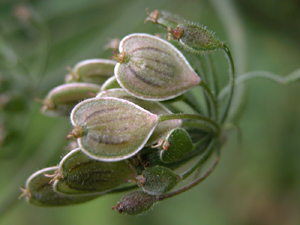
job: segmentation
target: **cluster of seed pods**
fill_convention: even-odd
[[[224,122],[219,115],[215,96],[204,81],[194,70],[182,52],[166,40],[149,34],[134,33],[124,37],[119,43],[119,54],[114,54],[112,60],[96,59],[85,60],[74,66],[66,77],[66,83],[52,89],[43,101],[42,112],[51,116],[69,116],[73,127],[66,139],[75,139],[78,147],[66,154],[58,165],[38,171],[28,178],[22,196],[26,196],[29,203],[40,206],[60,206],[80,203],[94,199],[105,194],[120,192],[141,188],[124,196],[117,205],[112,208],[120,212],[132,215],[140,214],[151,208],[154,203],[176,195],[198,184],[209,175],[218,162],[220,142],[220,121]],[[208,53],[218,49],[224,49],[224,44],[205,28],[168,13],[154,10],[146,20],[164,26],[168,33],[168,37],[178,41],[185,51],[196,54]],[[201,112],[196,102],[192,105],[187,95],[195,86],[201,86],[196,95],[203,93],[208,103],[203,105],[208,109]],[[194,178],[187,186],[179,187],[181,181],[187,178],[212,157],[213,153],[217,156],[205,172]],[[198,160],[185,171],[180,171],[181,165],[186,165],[197,156]],[[184,113],[187,109],[194,113]],[[220,116],[226,117],[226,112]]]

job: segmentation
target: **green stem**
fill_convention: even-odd
[[[222,124],[226,120],[231,104],[233,96],[235,84],[235,75],[234,64],[231,53],[228,47],[224,44],[223,49],[225,53],[227,60],[228,58],[229,68],[229,95],[227,103],[225,107],[225,109],[221,117],[220,118],[220,123]]]
[[[262,79],[266,79],[274,82],[280,84],[287,85],[296,82],[300,82],[300,69],[284,77],[281,76],[270,72],[264,71],[255,71],[243,74],[238,77],[237,78],[235,84],[236,82],[236,86],[247,82],[253,79],[259,78]],[[228,87],[227,85],[220,93],[218,97],[219,101],[223,100],[228,93],[230,89],[229,85]]]
[[[195,127],[202,129],[205,129],[206,131],[214,133],[216,135],[220,134],[219,133],[220,128],[218,124],[214,121],[209,118],[206,117],[198,114],[167,114],[165,115],[159,115],[159,122],[162,122],[168,120],[179,119],[183,119],[198,120],[199,122],[200,123],[195,123]]]
[[[157,201],[161,201],[172,197],[182,193],[192,188],[207,178],[215,168],[217,165],[219,161],[219,155],[217,155],[216,159],[209,169],[204,173],[197,179],[188,185],[185,186],[177,190],[163,195],[157,196],[155,196],[155,200]]]
[[[213,61],[211,54],[207,55],[206,56],[206,62],[209,68],[212,80],[212,85],[214,96],[218,96],[219,92],[219,84],[218,80],[217,73],[214,62]]]
[[[217,118],[217,104],[215,99],[211,91],[208,86],[207,86],[205,82],[201,81],[199,84],[203,89],[208,99],[208,104],[209,102],[208,106],[210,110],[212,119],[216,120]]]
[[[197,105],[197,101],[194,97],[194,96],[189,93],[185,93],[184,96],[184,102],[193,108],[197,113],[202,114],[203,114],[201,107],[200,107],[198,103]]]
[[[215,147],[214,143],[215,145],[215,140],[211,140],[210,144],[207,147],[205,151],[197,163],[188,170],[180,175],[180,179],[184,179],[183,180],[190,176],[195,170],[207,160],[213,151],[214,146]]]

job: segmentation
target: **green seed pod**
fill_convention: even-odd
[[[206,27],[197,25],[197,24],[186,22],[188,23],[183,23],[178,25],[177,27],[172,30],[169,31],[170,35],[174,38],[172,39],[178,40],[180,45],[187,51],[196,54],[203,54],[207,53],[223,48],[224,43],[220,41],[217,37],[214,36],[214,33],[206,29]]]
[[[99,97],[114,97],[119,98],[130,101],[131,102],[135,104],[156,115],[171,114],[171,112],[159,102],[149,101],[142,100],[135,97],[126,92],[124,89],[112,89],[105,91],[101,92],[96,96]],[[149,146],[156,142],[167,132],[172,129],[180,126],[181,124],[181,120],[179,119],[176,119],[172,120],[164,121],[158,124],[148,141],[147,140],[146,146]]]
[[[126,160],[117,162],[103,162],[96,160],[92,159],[85,154],[78,148],[72,151],[65,156],[61,161],[58,167],[58,172],[54,175],[58,178],[55,181],[53,186],[55,191],[63,194],[74,195],[83,194],[104,193],[116,188],[123,184],[125,184],[127,180],[132,178],[136,173],[134,169],[130,166]]]
[[[181,52],[172,45],[166,41],[157,37],[147,34],[131,34],[122,39],[119,48],[120,54],[114,57],[118,62],[115,68],[115,75],[121,87],[131,94],[138,98],[155,101],[160,101],[170,99],[180,95],[192,88],[200,82],[200,78],[194,71]]]
[[[64,84],[56,87],[50,91],[44,100],[41,101],[45,104],[41,107],[41,111],[46,114],[52,116],[69,116],[71,111],[78,102],[91,97],[100,91],[100,86],[94,84],[82,83],[72,83],[70,84]]]
[[[135,178],[139,186],[142,186],[143,190],[147,193],[153,195],[159,195],[165,193],[169,191],[174,187],[175,187],[179,180],[179,178],[173,171],[168,168],[161,166],[156,166],[154,167],[148,168],[143,171],[142,175],[140,175]]]
[[[118,82],[117,81],[115,76],[111,76],[113,77],[108,78],[103,84],[101,87],[101,91],[103,91],[115,88],[120,88],[120,86]]]
[[[154,12],[148,13],[148,9],[147,11],[146,9],[148,16],[145,21],[145,23],[148,21],[152,22],[154,24],[159,24],[165,27],[175,28],[178,24],[184,22],[185,20],[179,16],[178,15],[174,15],[170,13],[165,11],[160,11],[156,10],[152,11]]]
[[[120,213],[124,213],[128,215],[138,215],[144,213],[151,208],[156,201],[156,200],[155,196],[150,195],[142,191],[135,191],[128,194],[127,194],[123,197],[121,199],[116,206],[112,207],[112,209],[116,210]]]
[[[76,204],[85,202],[96,198],[102,195],[99,194],[97,195],[81,196],[69,196],[58,193],[53,190],[52,184],[50,184],[51,178],[44,175],[45,174],[49,174],[54,173],[57,169],[57,167],[50,167],[38,171],[31,175],[27,180],[26,185],[26,189],[20,188],[23,192],[20,198],[26,196],[29,203],[34,205],[41,206],[62,206]]]
[[[87,155],[97,160],[110,162],[124,160],[134,155],[141,150],[151,135],[158,123],[158,116],[149,112],[135,104],[125,100],[111,97],[104,97],[84,100],[74,107],[71,114],[71,121],[75,129],[68,135],[78,138],[77,140],[80,147]]]
[[[114,68],[116,64],[116,62],[111,60],[101,59],[89,59],[80,62],[74,66],[74,67],[70,72],[71,76],[67,75],[66,81],[67,83],[76,82],[92,83],[96,84],[101,85],[110,77],[114,75]]]
[[[165,140],[162,141],[162,143],[159,143],[158,147],[162,149],[160,152],[160,158],[162,162],[166,163],[170,163],[178,161],[184,157],[187,153],[191,152],[194,148],[194,146],[191,139],[189,135],[185,130],[180,128],[176,128],[176,129],[171,130],[168,134]]]

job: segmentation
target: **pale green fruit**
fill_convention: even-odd
[[[96,96],[99,97],[114,97],[124,99],[136,104],[150,112],[157,115],[170,114],[171,114],[171,112],[159,102],[149,101],[142,100],[135,97],[126,92],[124,89],[112,89],[105,91],[101,92]],[[181,120],[179,119],[173,119],[175,120],[171,120],[160,122],[157,126],[149,139],[146,144],[146,146],[149,146],[156,142],[167,132],[172,129],[180,126],[181,124]]]
[[[66,82],[79,82],[92,83],[96,84],[101,85],[110,77],[114,75],[114,68],[116,64],[116,62],[111,60],[105,59],[87,59],[89,60],[84,60],[76,64],[72,70],[71,69],[70,74],[71,76],[68,75],[68,80],[67,78]]]
[[[69,116],[71,111],[74,107],[77,104],[81,101],[90,98],[94,96],[99,92],[101,87],[98,85],[86,83],[71,83],[69,84],[64,84],[56,87],[50,91],[44,100],[42,100],[43,104],[41,111],[47,115],[54,116]]]
[[[182,53],[171,44],[160,38],[147,34],[131,34],[122,39],[119,48],[120,54],[115,57],[118,62],[115,68],[115,75],[121,87],[131,94],[138,98],[155,101],[160,101],[170,99],[180,95],[199,84],[200,79],[183,55]]]
[[[158,116],[153,114],[137,105],[125,100],[111,97],[102,97],[85,100],[81,102],[73,108],[71,115],[71,122],[75,128],[69,135],[76,137],[80,148],[91,157],[97,160],[110,162],[123,160],[133,156],[141,150],[147,142],[158,123]]]

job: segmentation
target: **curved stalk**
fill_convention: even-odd
[[[168,114],[164,115],[159,115],[159,122],[162,122],[167,120],[180,119],[184,119],[197,120],[200,122],[194,124],[194,127],[200,128],[213,133],[216,135],[218,135],[220,130],[220,128],[218,124],[214,121],[209,118],[206,117],[198,114]]]
[[[219,156],[218,154],[213,164],[197,179],[188,185],[185,186],[175,191],[164,194],[159,196],[155,196],[155,200],[157,201],[161,201],[172,197],[182,193],[192,188],[207,178],[215,168],[217,165],[219,161]]]
[[[236,84],[236,86],[247,82],[253,79],[255,79],[257,78],[269,80],[279,84],[287,85],[292,83],[295,82],[299,82],[300,80],[300,69],[284,77],[280,76],[280,75],[265,71],[255,71],[243,74],[238,77],[237,78],[235,82]],[[229,86],[226,86],[220,93],[218,97],[219,101],[223,100],[228,93],[230,88]]]
[[[217,108],[217,104],[215,99],[211,91],[204,81],[201,81],[199,84],[203,89],[207,97],[208,101],[208,107],[210,110],[211,115],[212,119],[216,120],[218,115]]]
[[[207,160],[213,151],[213,150],[215,146],[215,140],[211,140],[210,144],[208,145],[200,159],[199,158],[198,162],[193,165],[190,169],[183,173],[179,175],[180,179],[184,180],[185,179],[189,177],[195,170]]]
[[[227,103],[225,107],[225,109],[223,113],[220,118],[220,122],[222,125],[226,119],[228,115],[229,110],[231,105],[232,100],[235,86],[235,75],[234,64],[231,53],[228,47],[224,44],[223,49],[224,51],[229,64],[229,95]]]

